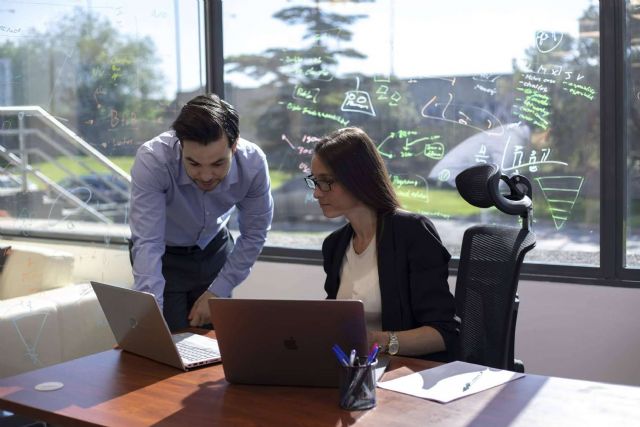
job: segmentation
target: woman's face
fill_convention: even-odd
[[[349,213],[358,208],[365,206],[337,181],[333,174],[318,156],[314,155],[311,162],[311,172],[316,181],[330,184],[331,189],[323,192],[317,184],[312,194],[317,200],[324,214],[328,218],[335,218],[343,215],[349,218]],[[348,165],[343,166],[348,168]]]

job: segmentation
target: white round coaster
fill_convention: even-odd
[[[38,384],[34,387],[34,388],[39,391],[54,391],[62,388],[65,385],[61,382],[46,382]]]

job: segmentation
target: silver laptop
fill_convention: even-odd
[[[124,350],[139,355],[185,370],[199,366],[221,361],[217,340],[191,333],[184,333],[172,335],[165,321],[158,304],[152,294],[91,281],[91,284],[118,344]]]
[[[337,343],[348,355],[353,348],[359,356],[366,356],[368,352],[363,303],[356,300],[278,300],[256,299],[230,299],[218,298],[209,300],[212,319],[223,360],[223,368],[226,380],[231,383],[277,385],[316,386],[334,387],[338,385],[338,373],[339,363],[331,348]]]

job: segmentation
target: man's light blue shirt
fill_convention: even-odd
[[[135,289],[153,293],[162,308],[165,282],[162,272],[161,258],[165,251],[165,246],[199,246],[203,250],[228,222],[233,210],[237,207],[240,234],[222,269],[209,288],[210,292],[222,297],[229,297],[233,289],[247,277],[265,242],[273,215],[273,205],[266,156],[258,146],[246,140],[238,139],[236,151],[233,156],[229,173],[213,191],[205,192],[198,188],[185,171],[181,158],[181,146],[173,130],[162,134],[139,147],[131,172],[132,180],[130,220],[133,248]]]

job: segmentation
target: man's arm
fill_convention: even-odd
[[[270,183],[266,159],[262,156],[262,163],[259,171],[254,178],[247,194],[241,202],[237,203],[239,228],[241,233],[236,242],[233,250],[229,255],[223,267],[209,288],[197,300],[188,316],[191,326],[198,326],[210,322],[210,313],[207,299],[214,297],[229,297],[234,287],[241,283],[247,277],[261,250],[266,240],[267,233],[270,227],[273,214],[273,201],[270,189]]]
[[[165,282],[162,272],[162,263],[161,259],[165,249],[166,198],[165,179],[161,166],[156,164],[154,159],[149,152],[143,151],[146,149],[143,145],[138,152],[131,172],[132,180],[132,185],[130,207],[130,225],[133,245],[132,249],[133,261],[134,288],[138,290],[153,293],[162,309],[163,303],[163,294]]]
[[[251,186],[245,198],[237,204],[240,235],[237,240],[234,247],[221,271],[208,290],[218,296],[227,297],[231,295],[231,291],[247,277],[261,250],[266,240],[267,233],[270,228],[273,212],[273,201],[270,189],[270,183],[266,159],[263,158],[260,172],[255,175]]]

